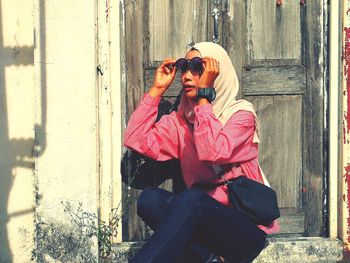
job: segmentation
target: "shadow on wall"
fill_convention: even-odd
[[[6,67],[21,66],[34,66],[34,46],[4,46],[4,24],[2,10],[2,3],[0,0],[0,147],[1,151],[0,156],[0,262],[11,262],[13,252],[10,247],[8,232],[8,224],[11,219],[34,212],[35,208],[19,211],[9,214],[9,198],[13,185],[17,175],[17,168],[34,169],[34,164],[33,157],[41,155],[44,151],[46,146],[45,127],[46,129],[46,70],[41,62],[40,72],[41,76],[40,82],[41,90],[41,123],[32,127],[35,131],[35,138],[40,138],[40,142],[32,138],[12,138],[10,135],[9,111],[12,105],[9,100],[9,91],[11,87],[6,87],[6,83],[10,83],[11,80],[6,80]],[[45,11],[44,0],[40,0],[40,16],[41,20],[40,29],[40,47],[42,47],[40,51],[41,61],[45,61]]]

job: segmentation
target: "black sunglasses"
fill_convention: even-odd
[[[198,57],[193,57],[192,59],[188,59],[182,58],[178,59],[175,63],[176,68],[181,71],[182,74],[188,70],[189,70],[194,74],[201,74],[203,70],[202,58]]]

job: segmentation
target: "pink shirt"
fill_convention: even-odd
[[[194,107],[195,117],[194,125],[190,124],[185,118],[176,112],[164,116],[155,124],[160,98],[153,98],[146,93],[141,102],[133,113],[124,134],[124,145],[153,159],[163,161],[175,158],[179,160],[185,184],[190,188],[197,183],[215,183],[237,177],[243,174],[252,179],[258,181],[262,180],[258,164],[258,145],[253,142],[255,127],[255,120],[252,113],[245,111],[237,111],[224,126],[220,122],[213,113],[211,104],[198,105]],[[221,186],[207,192],[211,196],[224,205],[229,205],[226,186]],[[267,233],[273,233],[279,230],[278,224],[274,223],[268,227],[258,226]],[[219,168],[231,165],[224,175],[217,175]]]

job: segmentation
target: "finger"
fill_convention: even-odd
[[[171,72],[170,68],[165,66],[164,68],[163,68],[165,73],[168,74],[172,73]]]
[[[208,57],[203,57],[202,60],[203,63],[208,64],[210,60],[210,58]]]
[[[216,67],[215,68],[215,63],[214,59],[210,59],[210,67],[211,71],[215,71]]]
[[[209,68],[209,58],[208,57],[204,57],[203,59],[202,57],[203,71],[210,69]]]
[[[174,59],[167,59],[162,63],[161,67],[164,68],[170,69],[170,71],[165,71],[168,73],[170,73],[171,70],[171,72],[175,69],[176,71],[175,66],[175,64],[176,60]]]
[[[171,77],[173,77],[174,78],[177,70],[176,69],[175,65],[174,68],[173,66],[170,73]]]
[[[217,60],[216,66],[218,74],[220,71],[220,64]]]
[[[155,70],[160,73],[167,74],[167,75],[171,73],[174,69],[172,65],[173,65],[172,61],[174,60],[167,59],[169,60],[164,60],[162,64]]]
[[[218,72],[219,70],[219,63],[216,59],[212,58],[209,58],[210,64],[210,70],[212,70],[214,72]]]
[[[215,69],[215,65],[213,60],[211,59],[209,59],[208,62],[208,71],[213,72]]]
[[[206,69],[209,71],[214,71],[216,68],[216,60],[210,57],[204,57],[203,60],[206,66]]]
[[[217,60],[214,60],[214,68],[216,73],[219,73],[220,70],[219,63]]]
[[[176,60],[172,58],[168,58],[164,60],[161,66],[167,66],[171,64],[173,64],[177,61]]]

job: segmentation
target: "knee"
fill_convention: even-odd
[[[162,190],[156,187],[147,187],[141,194],[139,197],[137,204],[137,211],[138,215],[142,218],[147,215],[149,214],[153,214],[153,212],[158,210],[160,205],[160,199],[161,201],[160,194],[161,196],[160,190]]]
[[[176,201],[178,203],[180,203],[180,205],[184,205],[190,208],[195,208],[199,207],[205,203],[205,202],[209,197],[206,193],[200,190],[191,188],[182,192],[177,196]]]

